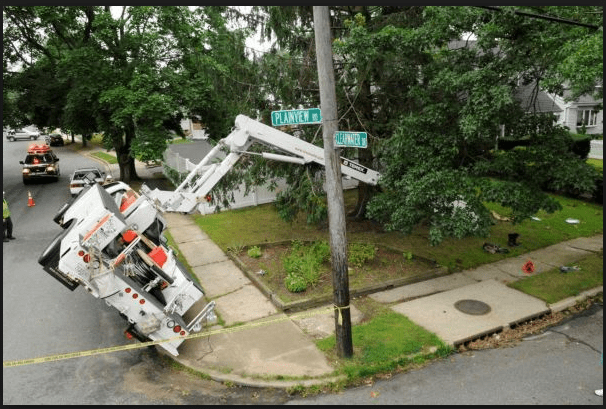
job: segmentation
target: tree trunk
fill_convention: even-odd
[[[135,180],[139,180],[140,178],[136,171],[134,158],[131,157],[127,148],[123,147],[116,150],[120,173],[119,180],[120,180],[128,184]]]
[[[116,154],[120,171],[120,180],[128,184],[130,184],[134,180],[141,180],[136,171],[135,160],[130,154],[130,150],[131,142],[135,136],[133,127],[129,129],[125,130],[125,143],[121,146],[115,146]]]
[[[378,191],[376,187],[360,182],[357,189],[358,194],[357,197],[357,201],[354,210],[349,213],[348,217],[352,218],[357,221],[366,219],[366,207],[370,199],[373,197],[374,193]]]
[[[356,102],[357,108],[363,123],[356,126],[367,127],[373,123],[373,111],[371,99],[371,89],[369,79],[360,78],[359,83],[360,91]],[[361,220],[366,218],[366,206],[376,189],[376,188],[368,184],[360,183],[358,187],[358,193],[357,202],[355,208],[348,216],[352,217],[357,220]],[[369,146],[366,148],[358,148],[358,159],[360,164],[373,170],[373,156],[370,144],[372,143],[368,141]],[[362,8],[357,12],[361,12],[366,8]],[[371,18],[368,14],[366,18]]]

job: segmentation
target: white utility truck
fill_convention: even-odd
[[[163,233],[166,227],[162,212],[193,213],[216,184],[234,165],[242,155],[255,154],[269,159],[302,164],[314,162],[325,166],[324,149],[242,115],[236,118],[234,130],[218,143],[174,191],[151,190],[143,184],[139,194],[122,182],[115,182],[104,185],[95,184],[86,188],[75,198],[60,209],[54,219],[63,229],[42,253],[38,260],[45,270],[72,291],[81,285],[93,296],[103,300],[118,311],[130,324],[125,334],[143,341],[169,340],[158,344],[175,356],[186,335],[201,331],[205,324],[215,322],[214,302],[204,303],[203,290],[192,278],[167,245]],[[341,157],[341,174],[369,184],[377,185],[380,173]],[[255,142],[272,148],[274,152],[253,153],[245,151]]]

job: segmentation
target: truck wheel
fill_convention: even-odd
[[[63,216],[67,210],[71,206],[74,201],[74,199],[72,198],[62,206],[58,212],[56,214],[53,219],[54,222],[58,224],[63,228],[67,228],[69,225],[73,220],[73,219],[68,220],[70,221],[65,221],[63,220]]]
[[[24,178],[23,179],[23,183],[24,185],[28,185],[29,184],[29,180]]]

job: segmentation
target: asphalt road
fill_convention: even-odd
[[[27,141],[10,142],[3,138],[3,186],[11,211],[16,240],[3,244],[3,360],[16,360],[93,349],[127,343],[121,332],[124,326],[119,316],[101,301],[92,297],[79,288],[72,292],[42,270],[37,261],[41,253],[61,229],[52,219],[57,210],[70,198],[68,186],[70,173],[77,167],[96,164],[64,147],[53,147],[60,160],[61,177],[59,182],[44,182],[27,185],[22,184],[20,160],[25,158],[27,147],[33,142]],[[89,399],[104,383],[116,381],[111,379],[87,379],[93,385],[83,396],[81,388],[73,387],[79,383],[78,379],[86,379],[87,369],[106,361],[105,365],[114,360],[125,370],[126,366],[120,358],[109,357],[98,359],[89,358],[3,369],[3,404],[47,404],[92,403]],[[120,353],[131,361],[142,353],[138,352]],[[28,190],[32,195],[36,206],[28,207]]]

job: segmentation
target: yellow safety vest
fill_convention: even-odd
[[[3,200],[3,219],[10,217],[10,212],[7,201],[4,198]]]

